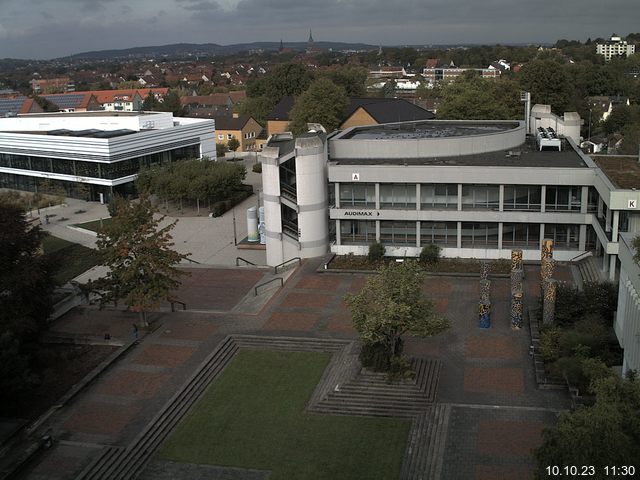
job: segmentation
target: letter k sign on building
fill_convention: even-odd
[[[636,209],[637,207],[637,200],[628,200],[628,209]]]
[[[360,181],[360,177],[359,173],[352,173],[352,181]]]

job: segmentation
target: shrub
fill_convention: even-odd
[[[252,171],[256,173],[262,173],[262,164],[259,162],[252,166]]]
[[[381,242],[376,242],[369,245],[368,259],[373,262],[382,260],[385,254],[386,250],[385,246]]]
[[[433,264],[438,262],[440,259],[441,248],[435,244],[431,243],[424,246],[421,251],[420,256],[420,261],[423,263]]]
[[[552,327],[554,328],[548,328],[541,330],[540,337],[540,350],[545,362],[552,362],[558,359],[560,355],[559,337],[562,331],[558,328]]]

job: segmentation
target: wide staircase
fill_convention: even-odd
[[[319,413],[352,415],[379,416],[412,418],[427,411],[434,401],[441,365],[440,360],[418,359],[412,361],[412,368],[416,374],[414,379],[390,383],[386,374],[373,372],[363,369],[354,376],[343,383],[338,383],[317,403],[308,409]]]
[[[593,256],[589,256],[576,263],[578,269],[582,279],[582,283],[593,282],[598,282],[604,280],[603,275],[598,265],[598,264],[601,259],[597,259]]]

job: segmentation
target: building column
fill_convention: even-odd
[[[582,187],[581,196],[581,204],[580,213],[585,215],[588,211],[588,186],[584,186]]]
[[[602,263],[601,270],[603,273],[607,273],[608,266],[609,264],[608,259],[609,261],[609,256],[606,252],[605,246],[603,244],[603,250]]]
[[[461,241],[462,243],[462,222],[457,222],[457,247],[458,249],[462,248]]]
[[[334,185],[334,200],[335,208],[341,208],[340,205],[340,184],[341,183],[337,182]]]
[[[421,245],[421,241],[420,234],[421,230],[420,227],[421,223],[420,221],[416,221],[416,247],[420,247]]]
[[[500,185],[499,186],[499,211],[502,212],[504,211],[504,185],[502,184]],[[501,237],[499,237],[499,244],[501,244]],[[503,224],[500,224],[500,231],[501,229],[501,225]]]
[[[380,242],[380,221],[381,220],[377,220],[375,221],[376,225],[376,242]]]
[[[610,282],[615,280],[616,271],[616,267],[617,255],[613,254],[614,255],[610,255],[609,270],[609,278]]]
[[[540,224],[540,232],[539,245],[538,249],[541,249],[542,247],[543,241],[545,237],[545,224]]]
[[[336,236],[336,245],[341,245],[341,226],[340,222],[342,222],[338,219],[339,220],[335,220],[336,226],[335,234]]]
[[[418,183],[416,185],[416,209],[417,211],[421,210],[421,185],[422,184]]]
[[[541,188],[541,210],[539,210],[543,213],[545,212],[546,200],[546,185],[542,185]]]
[[[380,184],[376,182],[375,187],[375,200],[376,210],[380,210]],[[379,240],[379,225],[378,228],[377,233],[377,237]]]
[[[598,218],[602,218],[603,214],[603,207],[604,203],[602,198],[599,194],[598,198],[597,217]]]
[[[503,224],[504,223],[500,222],[498,224],[498,250],[502,250],[503,236]]]
[[[610,232],[611,230],[612,217],[611,210],[610,208],[607,208],[605,219],[605,232]]]
[[[579,228],[579,250],[581,251],[585,251],[586,249],[586,241],[587,225],[580,225]]]
[[[462,211],[462,194],[463,196],[462,189],[463,188],[462,184],[458,184],[458,188],[457,205],[457,209],[458,211]]]
[[[617,242],[618,240],[619,221],[619,217],[620,211],[616,210],[614,212],[613,210],[612,229],[612,242]]]

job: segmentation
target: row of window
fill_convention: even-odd
[[[45,157],[26,156],[0,153],[0,167],[5,167],[17,169],[93,178],[112,179],[120,178],[138,173],[139,169],[144,166],[153,166],[180,160],[199,157],[199,145],[194,145],[171,150],[111,163],[103,163]]]
[[[421,221],[418,228],[415,221],[380,221],[380,243],[391,245],[408,245],[415,246],[419,235],[420,245],[433,243],[443,247],[457,247],[458,231],[458,222],[435,222]],[[499,241],[499,223],[490,223],[461,222],[461,246],[468,248],[497,248]],[[528,223],[502,223],[502,248],[516,247],[539,248],[541,225]],[[376,221],[354,220],[340,220],[340,243],[344,245],[364,245],[377,241],[376,232]],[[579,237],[579,225],[567,224],[544,224],[544,237],[553,239],[557,248],[566,249],[578,249]]]
[[[503,209],[509,211],[542,211],[542,186],[504,185]],[[500,190],[498,185],[462,184],[461,210],[499,210]],[[420,184],[420,209],[449,209],[456,210],[458,206],[458,184]],[[379,188],[379,203],[381,209],[416,209],[418,199],[416,184],[392,184],[380,183]],[[376,185],[372,183],[340,183],[339,188],[339,203],[341,208],[376,208]],[[580,211],[582,200],[582,186],[547,186],[545,196],[545,211]],[[594,188],[590,186],[588,198],[588,211],[592,212],[597,210],[598,193]],[[335,187],[331,184],[330,192],[334,193]]]

